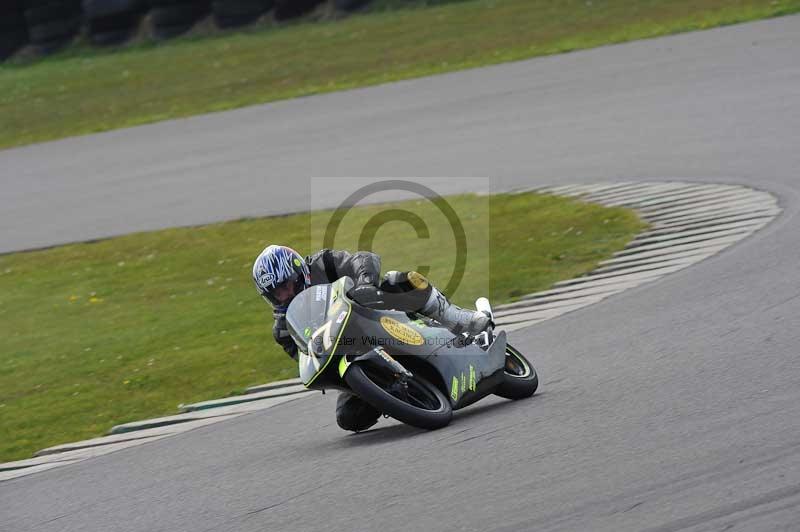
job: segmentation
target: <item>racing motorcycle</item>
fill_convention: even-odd
[[[384,414],[415,427],[433,429],[444,427],[451,421],[453,412],[492,394],[511,399],[520,399],[532,396],[538,387],[538,376],[533,366],[519,351],[507,343],[505,332],[486,331],[477,336],[453,333],[437,322],[420,314],[370,308],[359,304],[347,295],[355,284],[348,276],[331,283],[311,286],[293,299],[286,313],[289,332],[298,346],[300,379],[308,389],[336,389],[355,394]],[[475,307],[492,315],[488,300],[479,298]]]

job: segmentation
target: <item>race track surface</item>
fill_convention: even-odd
[[[333,421],[334,394],[315,394],[264,411],[76,464],[0,483],[0,531],[24,531],[503,530],[655,531],[796,530],[800,521],[800,313],[798,191],[800,156],[800,17],[790,17],[260,107],[0,152],[4,191],[0,204],[2,249],[9,250],[148,228],[305,208],[307,192],[277,184],[322,175],[489,175],[501,188],[606,181],[688,180],[743,184],[774,193],[785,211],[769,226],[712,259],[576,312],[511,333],[511,341],[532,357],[542,377],[541,393],[526,401],[486,400],[456,414],[452,425],[429,433],[384,420],[368,433],[347,435]]]

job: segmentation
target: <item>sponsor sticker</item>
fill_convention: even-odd
[[[384,316],[380,318],[380,323],[384,330],[394,338],[405,344],[414,345],[421,345],[425,342],[423,336],[412,328],[388,316]]]
[[[469,385],[468,387],[470,391],[476,391],[476,373],[475,369],[473,365],[469,365]]]
[[[332,303],[329,307],[327,314],[332,316],[333,315],[334,315],[342,309],[344,308],[344,305],[341,300]]]
[[[326,300],[327,296],[327,285],[317,285],[315,288],[315,301],[322,301]]]

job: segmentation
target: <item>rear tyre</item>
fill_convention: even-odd
[[[205,0],[185,0],[181,2],[174,2],[170,0],[158,0],[159,4],[152,9],[153,36],[157,39],[167,39],[175,37],[187,32],[201,19],[209,12],[210,4]]]
[[[23,15],[23,4],[21,0],[4,0],[0,5],[0,61],[10,56],[25,45],[29,39],[26,20]]]
[[[28,35],[23,25],[21,29],[10,29],[0,28],[0,61],[4,60],[12,55],[26,44],[28,40]]]
[[[120,44],[131,38],[137,31],[144,12],[144,4],[142,0],[83,0],[83,8],[90,40],[94,44],[103,46],[108,45]]]
[[[29,27],[29,32],[31,43],[35,45],[40,52],[47,53],[56,50],[68,44],[72,40],[79,30],[81,25],[81,17],[74,17],[76,18],[65,20],[54,20]]]
[[[212,5],[212,13],[217,26],[221,28],[229,28],[243,26],[254,22],[272,7],[272,0],[215,0]]]
[[[506,345],[506,361],[504,369],[504,382],[495,390],[494,394],[504,398],[515,400],[526,398],[532,396],[538,388],[538,376],[535,369],[532,365],[517,349],[510,345]]]
[[[100,46],[110,46],[123,44],[133,36],[133,31],[126,29],[111,29],[113,30],[101,31],[95,31],[90,34],[90,39],[92,44]]]
[[[334,0],[334,4],[336,8],[341,11],[352,12],[362,8],[368,4],[373,0]]]
[[[81,4],[80,0],[26,0],[24,14],[27,24],[30,41],[35,51],[40,54],[46,54],[51,53],[69,44],[81,29],[82,19]]]
[[[352,364],[343,377],[355,394],[378,410],[404,423],[423,429],[434,430],[448,425],[452,418],[452,409],[448,398],[434,385],[416,374],[407,380],[407,390],[402,389],[395,377],[384,370],[367,364]]]
[[[276,21],[281,21],[299,17],[308,13],[314,10],[318,4],[322,3],[323,0],[276,0],[275,3],[274,17]]]

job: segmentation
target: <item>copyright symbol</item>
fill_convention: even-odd
[[[323,248],[333,248],[337,231],[348,212],[362,200],[378,192],[399,191],[412,192],[426,199],[436,206],[447,220],[455,238],[455,264],[451,277],[443,290],[444,294],[454,294],[462,281],[466,267],[467,253],[466,233],[459,217],[449,203],[432,189],[422,184],[406,180],[384,180],[361,187],[349,195],[335,210],[325,229],[323,243]],[[362,229],[358,241],[358,250],[371,251],[377,231],[388,222],[399,221],[409,224],[420,239],[430,239],[430,231],[422,218],[414,212],[394,208],[381,211],[370,218]],[[429,275],[430,267],[426,265],[420,265],[415,270],[425,276]]]

